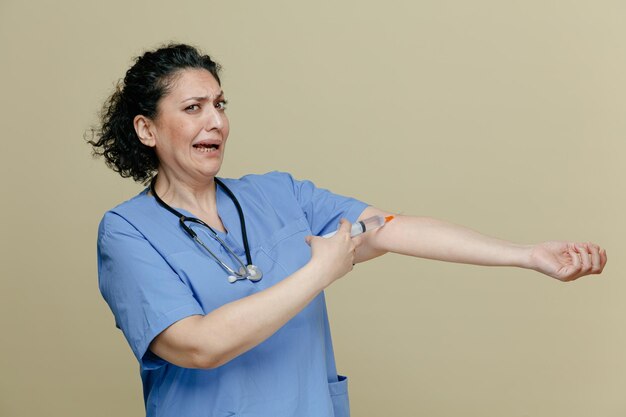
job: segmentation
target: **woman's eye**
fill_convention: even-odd
[[[195,111],[199,109],[201,107],[197,104],[193,104],[185,108],[186,111]]]
[[[227,100],[221,100],[216,104],[216,108],[220,110],[225,110],[227,106],[228,103]]]

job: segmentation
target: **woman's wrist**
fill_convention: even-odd
[[[533,244],[513,244],[514,248],[514,254],[512,260],[511,266],[528,269],[535,269],[535,265],[533,261],[532,254],[533,249],[535,245]]]
[[[307,280],[314,282],[317,287],[321,291],[331,285],[334,280],[329,278],[329,274],[323,264],[316,260],[316,258],[311,258],[307,264],[301,269],[304,273]]]

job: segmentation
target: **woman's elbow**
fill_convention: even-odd
[[[223,365],[228,362],[222,355],[217,354],[213,352],[206,352],[205,349],[198,348],[194,348],[188,353],[187,357],[187,361],[189,365],[187,367],[195,369],[214,369],[219,367]]]
[[[153,342],[150,348],[153,353],[162,359],[170,363],[179,367],[193,369],[214,369],[227,363],[229,360],[225,355],[217,353],[211,349],[207,349],[206,346],[194,345],[180,346],[172,347],[174,346],[165,347],[161,344]]]
[[[155,355],[168,362],[180,367],[196,369],[213,369],[223,365],[232,358],[218,341],[220,338],[216,336],[216,340],[208,340],[200,335],[214,332],[208,332],[202,325],[203,316],[192,316],[176,323],[167,328],[152,341],[149,348]]]

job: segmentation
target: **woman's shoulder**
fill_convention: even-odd
[[[274,193],[287,192],[293,193],[295,184],[298,182],[290,173],[279,171],[272,171],[262,174],[248,174],[237,179],[229,178],[220,178],[228,187],[232,187],[244,191],[254,191],[267,193],[270,192]]]
[[[287,172],[275,170],[260,174],[255,173],[247,174],[239,178],[224,178],[220,177],[220,179],[226,182],[246,184],[267,183],[275,182],[280,183],[288,183],[294,180],[293,175]]]
[[[155,206],[154,199],[149,196],[147,187],[136,195],[106,211],[103,215],[100,224],[101,231],[105,226],[114,227],[119,227],[125,225],[133,225],[143,218],[150,218]]]
[[[113,213],[121,215],[125,214],[129,214],[136,211],[145,209],[145,207],[150,206],[153,199],[149,196],[147,187],[140,192],[136,195],[118,204],[105,212],[105,216],[108,214]]]

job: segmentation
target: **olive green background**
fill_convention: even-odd
[[[352,416],[511,417],[614,417],[626,415],[626,314],[624,270],[625,199],[623,190],[626,123],[626,3],[620,0],[526,1],[248,1],[34,1],[0,0],[0,96],[2,205],[2,277],[0,281],[0,416],[140,416],[144,412],[137,364],[98,291],[96,268],[96,229],[103,212],[143,189],[107,169],[102,161],[92,159],[82,136],[97,119],[99,108],[136,55],[170,40],[194,43],[221,62],[232,127],[222,177],[281,170],[386,210],[440,218],[520,243],[556,239],[596,241],[608,249],[609,261],[604,274],[565,285],[532,271],[459,265],[389,255],[361,266],[327,290],[338,368],[350,377]]]

